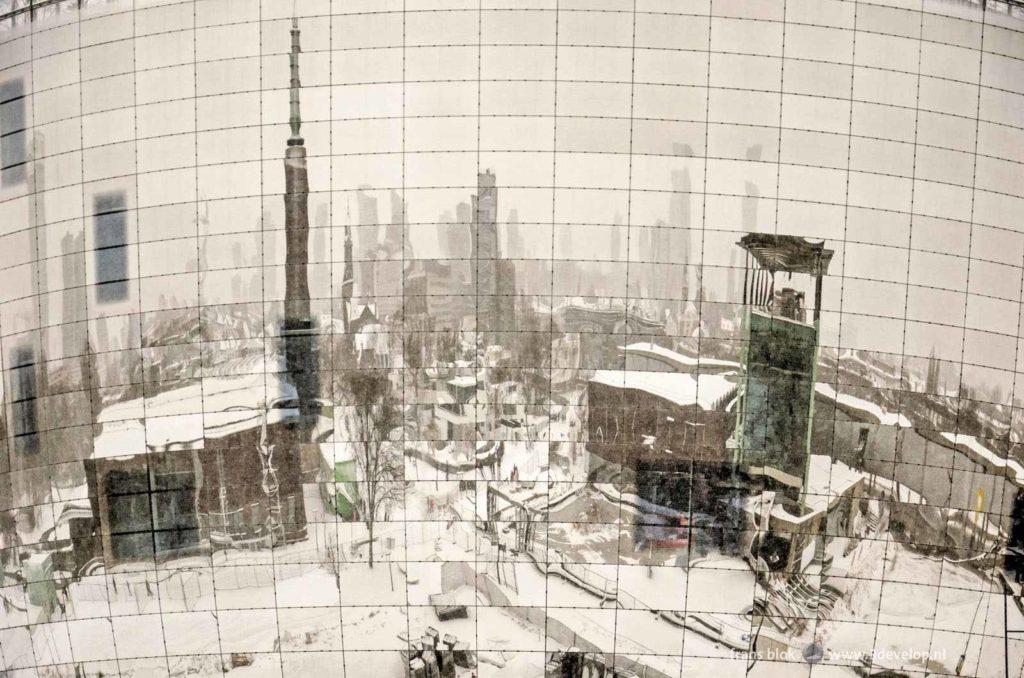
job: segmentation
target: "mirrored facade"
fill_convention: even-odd
[[[1024,6],[1013,0],[0,0],[0,677],[124,676],[580,678],[1020,676],[1024,670],[1024,192]]]

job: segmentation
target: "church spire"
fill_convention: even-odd
[[[354,286],[353,245],[351,231],[351,224],[350,199],[345,213],[346,215],[344,249],[344,269],[341,293],[343,320],[343,328],[346,335],[350,330],[350,307],[353,296]]]
[[[293,17],[291,31],[290,76],[290,113],[289,120],[291,131],[291,136],[288,141],[288,146],[302,146],[304,141],[300,134],[301,123],[299,89],[301,85],[299,75],[300,32],[298,27],[297,18]]]

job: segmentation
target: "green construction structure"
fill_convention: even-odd
[[[736,467],[750,476],[762,476],[765,489],[798,503],[807,484],[821,310],[822,278],[826,273],[834,251],[795,236],[750,233],[737,243],[746,253],[743,296],[743,376],[740,387],[736,427],[729,442]],[[795,273],[810,276],[814,296],[809,318],[806,300],[807,292],[776,285],[780,273],[789,281]]]
[[[357,466],[354,449],[351,443],[336,443],[321,443],[321,493],[326,504],[343,519],[350,520],[358,519],[360,502],[357,479]]]

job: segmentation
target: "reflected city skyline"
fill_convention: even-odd
[[[0,4],[0,668],[2,676],[371,675],[425,678],[770,676],[1004,676],[1024,671],[1024,592],[1020,358],[1024,249],[1020,223],[1022,9],[1016,2],[766,3],[578,0],[509,7],[438,0],[404,3],[9,0]]]

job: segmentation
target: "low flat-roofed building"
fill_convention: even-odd
[[[301,481],[300,453],[304,434],[295,426],[299,420],[295,389],[281,373],[208,378],[173,390],[108,406],[100,412],[93,454],[85,463],[91,503],[100,537],[99,548],[108,566],[134,561],[166,558],[218,546],[230,547],[295,541],[306,537],[306,521]]]
[[[730,458],[724,445],[733,424],[733,416],[729,406],[735,395],[736,381],[722,375],[693,374],[628,370],[598,370],[588,383],[588,450],[607,461],[632,466],[637,460],[667,457],[708,461],[726,461]]]

